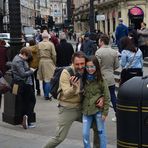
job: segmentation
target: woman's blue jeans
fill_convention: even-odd
[[[90,143],[90,128],[93,121],[95,119],[97,127],[98,132],[98,136],[100,143],[100,148],[106,148],[107,143],[106,136],[105,123],[102,119],[102,114],[99,112],[95,113],[97,114],[91,115],[83,115],[83,138],[84,148],[91,148]]]
[[[44,97],[49,97],[50,89],[50,82],[47,82],[43,81],[43,87]]]

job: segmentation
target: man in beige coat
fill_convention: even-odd
[[[110,93],[111,100],[113,107],[113,108],[116,113],[116,99],[115,88],[114,71],[115,70],[119,67],[119,65],[118,52],[113,49],[109,46],[109,37],[106,35],[104,34],[100,36],[99,43],[99,47],[100,47],[96,52],[95,54],[97,58],[99,61],[101,69],[102,74],[106,81],[107,82]],[[111,119],[114,121],[117,119],[115,118]]]
[[[50,81],[53,75],[55,69],[56,59],[56,53],[55,48],[53,43],[49,41],[49,36],[50,36],[47,32],[43,32],[42,35],[43,41],[38,44],[38,50],[39,48],[38,53],[39,57],[40,61],[39,59],[38,77],[39,80],[43,81],[43,88],[45,100],[50,100],[49,96],[50,90]]]

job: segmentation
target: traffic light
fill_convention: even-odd
[[[48,28],[53,28],[53,27],[55,23],[53,20],[53,17],[52,16],[48,16]]]

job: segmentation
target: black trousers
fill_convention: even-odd
[[[146,57],[148,57],[148,46],[144,45],[139,47],[143,54],[143,59]]]
[[[38,69],[37,68],[34,72],[33,76],[32,74],[33,87],[34,91],[36,88],[37,93],[40,93],[40,84],[38,79],[37,78],[37,73]]]
[[[18,106],[18,111],[22,112],[21,113],[21,115],[23,120],[23,116],[26,115],[28,116],[28,123],[30,123],[31,116],[32,116],[34,112],[34,108],[36,103],[35,92],[34,94],[33,86],[28,84],[26,84],[22,82],[17,82],[18,86],[19,84],[18,95],[17,93],[18,100],[17,104],[19,107]]]

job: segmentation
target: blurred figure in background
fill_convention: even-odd
[[[58,67],[69,66],[71,63],[71,58],[74,52],[73,45],[72,47],[71,43],[68,43],[66,39],[66,36],[64,32],[61,32],[59,36],[60,40],[60,44],[56,47],[57,59],[57,60],[56,66]]]
[[[78,37],[76,45],[76,52],[84,50],[83,49],[83,38],[82,37]]]
[[[90,39],[90,33],[86,32],[88,33],[85,33],[84,38],[83,47],[82,51],[87,55],[85,56],[89,56],[94,55],[97,49],[97,47],[94,42],[94,41]]]
[[[36,45],[34,40],[30,40],[29,43],[30,46],[29,47],[32,53],[32,59],[29,64],[30,66],[30,67],[35,69],[34,74],[32,76],[34,91],[36,88],[37,95],[41,96],[40,95],[40,84],[38,79],[37,78],[37,74],[39,63],[38,50],[38,46]],[[35,84],[34,82],[35,79]]]
[[[118,47],[120,54],[122,50],[120,45],[120,41],[122,37],[127,36],[128,36],[128,27],[127,26],[123,24],[123,19],[121,18],[119,18],[119,24],[116,29],[115,34],[116,39],[116,43]]]
[[[147,57],[148,55],[148,29],[146,27],[146,23],[142,22],[141,25],[141,26],[140,30],[137,30],[138,36],[139,36],[138,41],[139,47],[141,50],[143,54],[143,58]]]
[[[7,69],[6,64],[6,62],[8,61],[7,54],[7,50],[9,50],[5,47],[6,43],[4,40],[0,40],[0,70],[2,73],[4,75]]]
[[[38,45],[38,53],[39,57],[40,61],[39,59],[38,77],[39,80],[43,81],[43,88],[44,96],[45,100],[51,100],[50,96],[49,98],[50,88],[50,81],[53,75],[54,71],[56,67],[55,64],[56,66],[56,53],[54,45],[50,40],[49,42],[49,36],[48,32],[44,31],[42,34],[43,41],[41,41]]]

